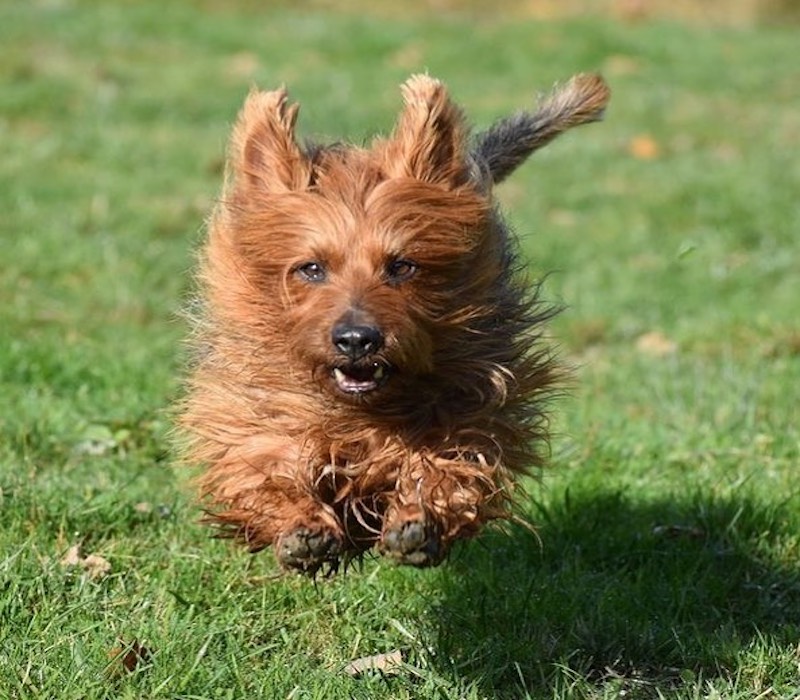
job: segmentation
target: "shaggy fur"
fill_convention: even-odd
[[[311,573],[373,548],[401,563],[423,566],[440,563],[454,540],[474,535],[486,521],[509,516],[515,476],[540,464],[548,441],[545,402],[560,374],[540,336],[552,309],[541,304],[516,263],[513,245],[490,191],[532,153],[568,128],[600,118],[610,93],[599,76],[580,75],[539,104],[539,109],[502,120],[472,140],[465,118],[439,81],[417,74],[403,85],[404,108],[392,134],[364,148],[340,145],[299,146],[293,134],[299,106],[288,102],[285,90],[249,94],[231,137],[225,186],[201,254],[199,277],[202,301],[194,339],[197,353],[180,422],[186,435],[186,460],[206,466],[199,486],[208,503],[209,519],[256,550],[272,545],[282,565]]]

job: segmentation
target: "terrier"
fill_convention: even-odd
[[[526,275],[491,191],[530,155],[569,128],[600,119],[611,93],[599,75],[581,74],[539,102],[537,109],[506,117],[472,138],[464,115],[441,82],[426,75],[413,75],[402,87],[404,106],[391,136],[374,139],[368,148],[339,144],[298,144],[294,134],[298,110],[283,89],[249,94],[230,139],[224,190],[209,225],[199,264],[199,308],[193,341],[196,351],[180,422],[185,435],[185,459],[205,466],[199,485],[208,505],[208,520],[255,551],[272,546],[281,566],[312,574],[373,549],[396,562],[422,567],[440,564],[455,540],[474,536],[486,522],[511,517],[516,477],[542,464],[548,441],[547,400],[559,383],[560,370],[542,337],[544,323],[554,314]]]

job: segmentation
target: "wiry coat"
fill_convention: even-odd
[[[212,519],[256,550],[274,544],[284,565],[310,571],[374,546],[403,563],[438,564],[454,539],[474,535],[485,521],[508,515],[514,476],[540,463],[547,438],[545,402],[560,374],[541,338],[542,324],[551,314],[517,265],[512,241],[492,199],[491,186],[514,170],[529,154],[569,127],[599,118],[609,93],[597,76],[579,76],[538,107],[500,122],[470,142],[467,123],[438,80],[415,75],[403,87],[405,106],[393,133],[366,149],[342,145],[300,147],[293,136],[298,106],[288,104],[285,91],[252,92],[241,112],[230,143],[226,183],[201,254],[199,281],[202,303],[194,338],[196,355],[181,420],[186,436],[186,459],[206,467],[200,482]],[[330,339],[341,326],[374,332],[376,339],[343,359],[342,342]]]

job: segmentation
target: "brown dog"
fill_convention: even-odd
[[[282,565],[311,573],[374,547],[398,562],[421,566],[439,564],[453,540],[474,535],[486,521],[509,516],[514,476],[539,464],[548,436],[544,403],[560,375],[540,336],[552,309],[542,304],[516,262],[514,244],[493,201],[492,186],[510,174],[527,156],[570,127],[599,119],[610,94],[604,82],[595,75],[578,75],[537,107],[503,120],[471,140],[465,118],[438,80],[418,74],[403,85],[404,107],[392,136],[375,139],[368,149],[345,145],[298,146],[293,132],[299,107],[288,103],[285,90],[251,93],[242,109],[231,140],[225,190],[211,220],[200,266],[201,305],[195,333],[196,358],[181,421],[187,435],[186,459],[206,466],[200,488],[209,501],[210,519],[257,551],[272,544]]]

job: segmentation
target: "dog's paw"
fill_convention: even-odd
[[[447,551],[441,540],[439,529],[433,524],[419,520],[412,520],[399,523],[384,530],[379,546],[379,552],[398,563],[419,567],[437,566],[444,558]]]
[[[299,571],[306,574],[313,575],[324,566],[328,566],[331,572],[336,571],[342,551],[342,544],[335,534],[326,529],[312,530],[301,527],[280,536],[275,546],[275,554],[282,567]]]

